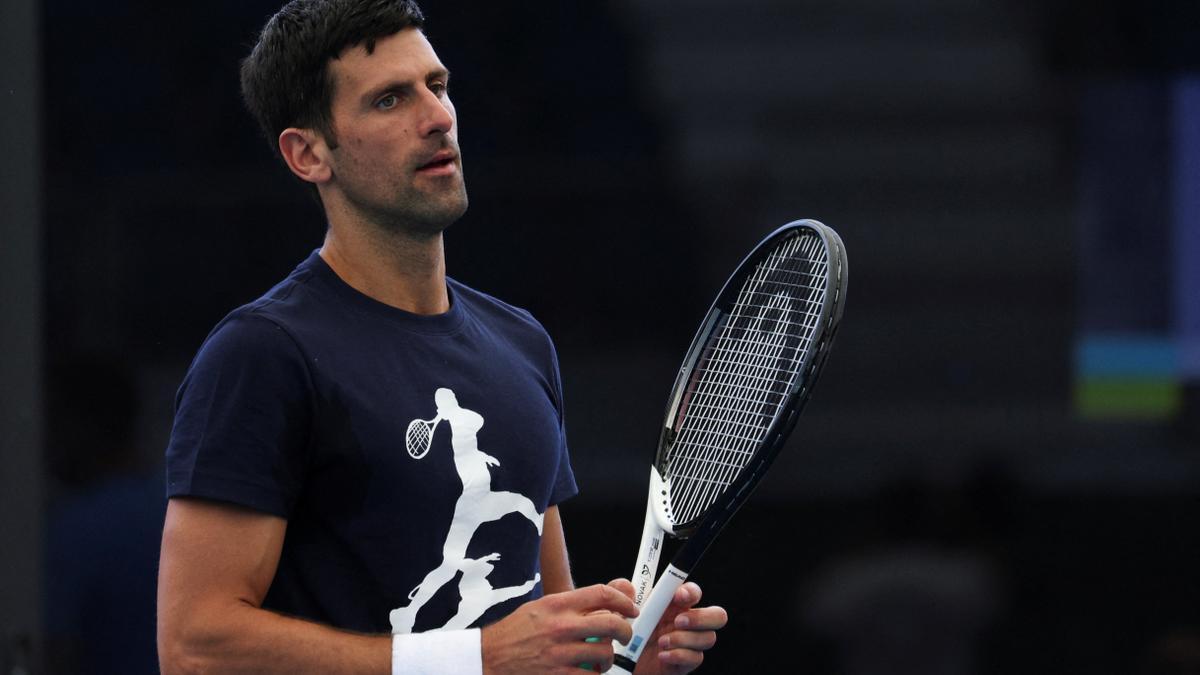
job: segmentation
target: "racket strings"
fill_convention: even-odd
[[[736,476],[761,443],[768,428],[781,403],[782,395],[762,374],[763,369],[794,369],[794,364],[776,365],[788,345],[777,335],[766,334],[767,340],[758,342],[762,351],[737,350],[747,360],[731,369],[726,369],[705,388],[702,383],[697,390],[700,396],[696,403],[699,408],[709,408],[708,414],[697,415],[697,424],[692,426],[693,435],[704,440],[688,439],[693,447],[684,456],[695,471],[689,471],[685,465],[678,469],[679,477],[695,481],[704,478],[681,492],[680,504],[692,503],[692,508],[683,507],[678,515],[685,518],[706,508]],[[745,407],[739,410],[731,407],[728,399],[720,409],[704,404],[705,399],[732,398]],[[748,391],[750,396],[735,396],[733,392]],[[726,339],[723,346],[729,347],[730,340]],[[741,348],[736,340],[732,343]]]
[[[673,520],[678,524],[696,519],[738,475],[764,440],[810,350],[825,301],[828,253],[820,237],[807,232],[783,242],[759,264],[739,290],[734,306],[716,331],[691,378],[680,410],[676,434],[666,466]]]
[[[720,376],[707,381],[701,380],[697,389],[697,405],[713,408],[706,401],[728,398],[732,390],[750,394],[749,404],[736,409],[726,408],[714,409],[715,415],[699,416],[696,424],[689,425],[687,437],[682,439],[687,453],[679,456],[685,461],[676,463],[677,469],[671,473],[687,479],[677,500],[683,507],[677,510],[677,516],[685,519],[705,508],[752,452],[765,425],[764,415],[769,415],[775,404],[773,393],[747,378],[757,379],[771,357],[777,357],[784,342],[776,337],[761,342],[760,346],[765,348],[762,355],[750,351],[744,362],[717,372]],[[721,437],[733,435],[733,440]],[[704,481],[695,480],[704,476]]]
[[[429,444],[429,427],[424,424],[412,424],[408,430],[408,439],[411,447],[416,447],[423,448]]]
[[[699,405],[706,405],[705,400],[729,399],[734,393],[749,394],[749,404],[739,408],[729,407],[715,412],[715,417],[708,415],[692,428],[698,432],[692,440],[694,447],[687,456],[695,472],[682,467],[679,474],[693,478],[690,491],[685,491],[682,502],[689,503],[697,514],[710,503],[733,478],[752,454],[780,400],[778,393],[763,385],[766,371],[774,367],[786,346],[786,340],[779,334],[761,330],[761,315],[748,334],[731,339],[725,338],[723,347],[731,347],[744,362],[731,361],[732,367],[719,368],[708,390],[700,389]],[[720,437],[733,433],[736,437],[732,442]],[[747,336],[751,336],[752,349],[746,350]],[[784,308],[787,302],[781,297],[777,305]],[[694,481],[697,476],[706,476],[708,480]],[[719,442],[729,445],[722,452]],[[684,516],[691,515],[686,508]]]

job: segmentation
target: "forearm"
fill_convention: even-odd
[[[193,609],[189,617],[172,620],[160,618],[159,639],[160,662],[164,675],[203,673],[284,673],[291,675],[306,673],[385,675],[391,673],[392,636],[355,634],[307,621],[284,616],[241,602],[234,602],[227,605]]]
[[[284,519],[233,505],[197,499],[173,499],[169,501],[164,527],[158,586],[158,644],[161,669],[166,675],[200,673],[354,673],[387,675],[390,671],[390,637],[358,635],[311,622],[285,616],[260,608],[276,571],[286,529]]]

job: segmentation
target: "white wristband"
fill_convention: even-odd
[[[434,631],[414,634],[393,634],[392,659],[392,675],[482,675],[481,634],[479,629]]]

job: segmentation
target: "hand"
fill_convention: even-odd
[[[665,612],[638,661],[635,675],[680,675],[691,672],[700,666],[704,658],[704,652],[713,647],[716,641],[716,631],[725,626],[728,619],[726,611],[718,606],[695,608],[702,595],[700,587],[692,582],[686,582],[676,591],[671,604]],[[609,584],[632,599],[634,591],[632,582],[619,578]]]
[[[481,633],[483,668],[484,675],[524,675],[528,673],[560,673],[564,675],[580,675],[579,663],[591,663],[602,671],[611,667],[613,659],[612,639],[626,644],[633,634],[628,618],[636,617],[638,610],[632,600],[632,584],[628,594],[611,586],[599,585],[549,595],[525,604],[503,619],[484,628]],[[601,638],[597,641],[585,641],[590,637]]]

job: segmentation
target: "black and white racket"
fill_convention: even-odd
[[[407,452],[415,459],[421,459],[428,452],[431,447],[434,431],[442,418],[439,416],[429,420],[415,419],[410,422],[406,430],[405,438]]]
[[[847,282],[847,263],[841,239],[832,229],[812,219],[789,223],[766,237],[739,265],[714,301],[691,344],[668,400],[666,416],[650,475],[650,487],[643,534],[634,574],[635,600],[642,610],[633,624],[633,636],[626,647],[614,642],[615,664],[611,672],[632,673],[647,642],[676,591],[729,520],[756,487],[794,427],[826,359],[841,317]],[[654,584],[664,535],[685,540],[658,582]]]

